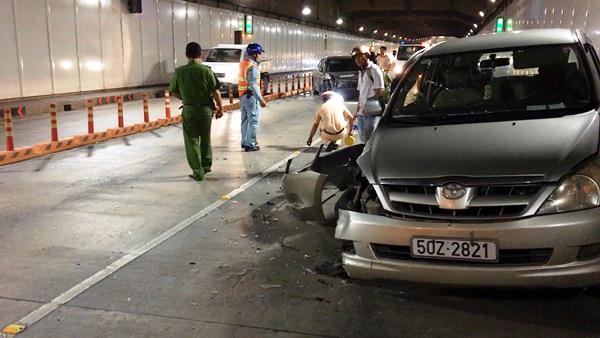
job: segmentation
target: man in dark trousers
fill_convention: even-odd
[[[211,140],[211,127],[214,105],[216,101],[216,119],[221,118],[223,114],[223,107],[219,89],[221,85],[210,67],[205,66],[201,64],[201,46],[195,42],[189,42],[186,47],[186,55],[189,60],[187,64],[177,68],[168,90],[183,101],[183,131],[186,154],[188,163],[192,170],[190,177],[197,181],[202,181],[205,174],[211,171],[212,159]]]

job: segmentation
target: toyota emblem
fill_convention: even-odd
[[[465,196],[466,192],[466,191],[465,187],[457,183],[450,183],[443,186],[442,193],[443,197],[450,200],[457,200]]]

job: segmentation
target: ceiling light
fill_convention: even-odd
[[[343,24],[343,20],[342,18],[338,18],[336,21],[337,26],[338,25],[342,25]]]
[[[486,14],[482,11],[478,11],[480,12],[478,13],[480,17],[484,17],[485,15]]]
[[[362,32],[363,30],[364,32],[364,28],[362,25],[361,28],[360,26],[358,30]]]
[[[391,37],[396,38],[396,35],[394,35]]]
[[[383,36],[386,36],[387,38],[388,34],[387,32],[383,34],[385,35]]]
[[[373,34],[375,34],[379,31],[377,30],[375,30],[374,29]]]
[[[478,28],[478,26],[475,22],[473,25],[474,28]]]
[[[307,6],[305,6],[302,10],[302,14],[306,16],[311,14],[312,12],[312,10]]]
[[[491,3],[495,3],[497,1],[495,0],[490,0]]]

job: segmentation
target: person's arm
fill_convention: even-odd
[[[354,116],[351,113],[347,108],[345,108],[344,113],[344,115],[346,119],[348,122],[348,135],[352,135],[353,133]]]
[[[213,99],[216,104],[216,111],[215,115],[217,119],[222,117],[223,115],[223,105],[221,96],[220,91],[221,84],[216,75],[211,69],[212,76],[213,75],[210,81],[210,88],[212,89],[211,94]]]
[[[254,95],[256,96],[261,106],[261,107],[265,107],[266,103],[262,96],[260,87],[256,80],[260,75],[258,68],[253,66],[248,69],[247,77],[249,82],[249,86]]]
[[[374,96],[379,97],[380,97],[384,95],[384,82],[382,70],[377,67],[373,67],[371,70],[372,76],[373,76],[373,80]]]
[[[216,118],[218,119],[222,117],[223,115],[223,105],[221,95],[219,90],[215,90],[212,92],[212,96],[214,100],[216,103],[217,110],[216,111]]]
[[[320,123],[320,115],[317,115],[317,116],[314,123],[313,124],[309,137],[307,141],[307,145],[310,146],[312,145],[313,139],[314,136],[317,130]]]

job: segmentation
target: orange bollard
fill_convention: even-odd
[[[123,105],[124,97],[122,96],[116,98],[118,111],[118,127],[120,128],[124,128],[123,108]]]
[[[293,75],[291,75],[291,90],[292,92],[295,91],[296,87],[295,89],[295,76]]]
[[[305,93],[306,93],[307,89],[307,84],[306,80],[307,76],[305,72],[303,75],[302,73],[302,88],[303,88],[302,92]]]
[[[148,99],[148,95],[149,94],[145,93],[143,95],[143,106],[144,118],[144,122],[147,123],[149,122],[149,116]]]
[[[11,109],[5,107],[4,112],[4,120],[6,139],[6,150],[11,151],[15,150],[14,149],[13,129],[12,116]]]
[[[285,87],[284,87],[286,95],[289,91],[288,82],[288,78],[286,75],[285,80]]]
[[[51,139],[52,142],[57,142],[58,140],[57,118],[57,113],[56,104],[52,103],[51,105],[50,103],[50,109]]]
[[[297,83],[297,87],[298,93],[299,93],[301,89],[300,80],[300,76],[298,73],[296,76]]]
[[[273,93],[273,82],[271,81],[269,81],[269,94],[272,95]]]
[[[277,86],[277,93],[280,94],[281,94],[281,77],[278,77]]]
[[[233,104],[233,95],[234,97],[233,88],[233,84],[229,83],[228,89],[229,103],[232,104]]]
[[[88,134],[93,134],[94,132],[94,127],[93,110],[93,106],[94,102],[92,99],[88,99],[87,101],[87,105],[88,125]]]
[[[167,90],[165,90],[165,114],[166,118],[171,118],[171,113],[170,96],[170,92]]]

